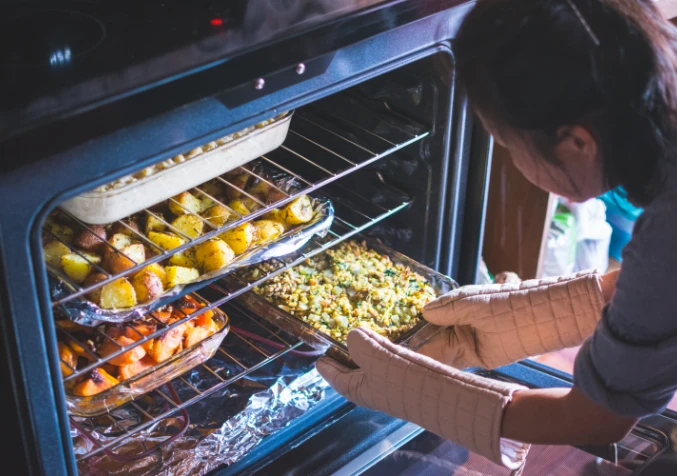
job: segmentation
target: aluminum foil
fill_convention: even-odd
[[[139,460],[123,462],[106,455],[98,455],[80,462],[78,466],[79,472],[84,475],[131,475],[140,476],[161,475],[172,476],[203,475],[219,467],[232,464],[243,458],[266,437],[283,428],[323,399],[328,385],[314,369],[306,372],[296,376],[292,368],[289,375],[250,380],[242,379],[235,385],[190,407],[191,423],[189,430],[181,437],[147,457]],[[165,440],[180,424],[180,417],[165,420],[136,436],[126,444],[124,453],[128,456],[144,450],[144,444],[151,446]],[[220,414],[228,412],[228,402],[242,400],[242,396],[266,384],[270,386],[250,395],[243,409],[221,423]],[[92,443],[79,436],[76,430],[72,430],[76,455],[91,450]],[[107,441],[100,433],[96,438],[101,441]]]
[[[88,326],[95,326],[105,323],[119,323],[131,321],[138,319],[154,309],[169,302],[171,298],[188,286],[207,281],[212,281],[236,270],[262,262],[275,257],[282,257],[300,249],[315,235],[325,237],[334,219],[334,209],[330,201],[324,198],[313,198],[313,219],[295,229],[278,240],[251,250],[240,255],[227,266],[209,273],[202,274],[199,278],[191,283],[178,285],[166,291],[161,297],[133,308],[120,310],[106,310],[83,298],[74,299],[59,306],[62,315],[67,318],[77,323]],[[68,285],[53,275],[49,275],[50,294],[55,301],[67,296],[71,291]],[[294,192],[298,187],[296,180],[283,174],[272,177],[276,185],[287,192]]]

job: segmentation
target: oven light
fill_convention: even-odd
[[[58,50],[52,53],[49,60],[51,66],[56,66],[63,65],[70,62],[71,58],[71,49],[67,47],[62,50]]]
[[[213,26],[217,27],[222,25],[224,23],[222,18],[214,18],[210,20],[210,24]]]

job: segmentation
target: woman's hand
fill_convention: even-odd
[[[354,370],[347,368],[334,360],[324,357],[317,362],[317,370],[337,391],[356,404],[387,413],[392,416],[410,421],[512,470],[521,469],[530,445],[500,438],[504,407],[510,402],[514,392],[526,388],[519,385],[491,380],[454,369],[429,358],[394,344],[387,339],[364,328],[358,328],[348,334],[348,347],[352,358],[361,368]]]
[[[607,296],[611,297],[616,274],[602,277],[594,271],[565,277],[526,281],[516,284],[468,286],[457,289],[429,303],[423,310],[424,318],[434,324],[447,327],[418,351],[443,363],[459,368],[478,366],[486,368],[496,368],[525,358],[579,345],[592,334],[600,317]]]

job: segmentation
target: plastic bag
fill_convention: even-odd
[[[573,272],[575,264],[576,250],[576,221],[574,216],[569,209],[560,203],[553,218],[548,232],[543,266],[542,277],[548,277],[559,276],[569,274]]]

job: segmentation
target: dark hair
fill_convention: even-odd
[[[677,158],[677,30],[662,17],[650,0],[479,0],[464,21],[454,42],[459,76],[467,91],[471,105],[498,128],[506,127],[528,135],[547,159],[556,141],[556,130],[563,125],[582,124],[596,137],[601,147],[605,177],[609,187],[624,186],[632,200],[642,206],[650,202],[662,184],[667,166]]]

